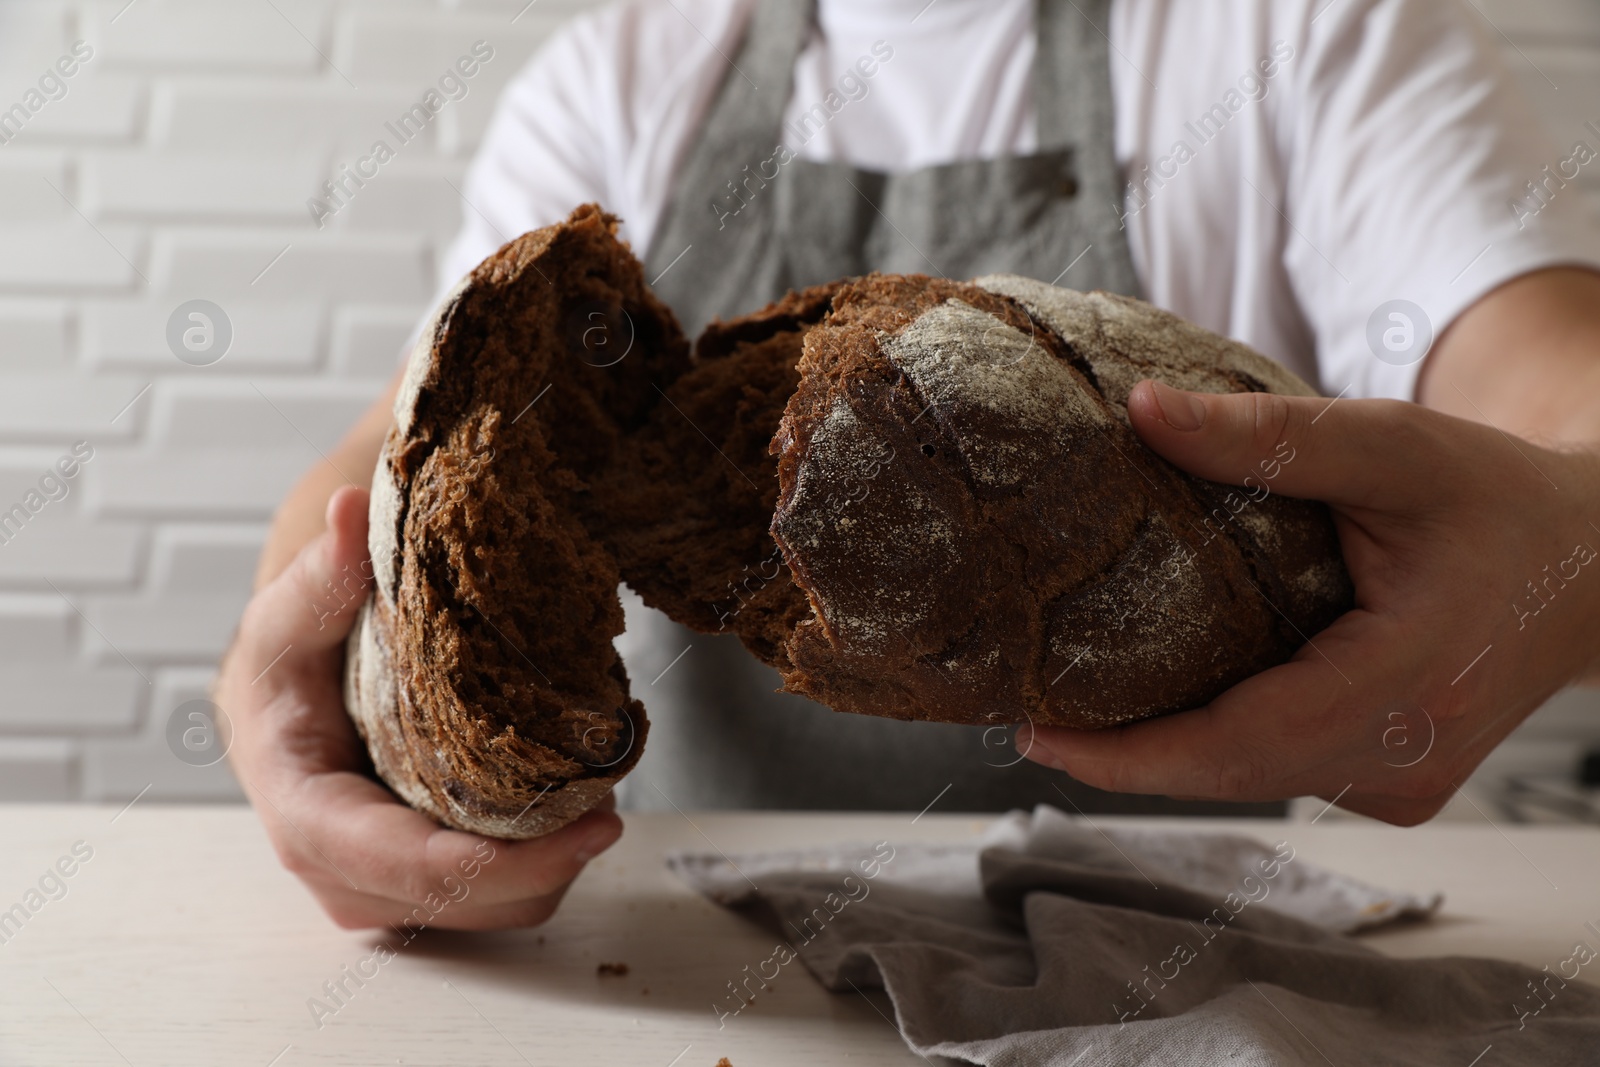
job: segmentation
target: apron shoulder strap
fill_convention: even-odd
[[[1036,16],[1037,45],[1033,74],[1039,150],[1075,146],[1081,153],[1086,146],[1084,132],[1112,129],[1113,118],[1110,88],[1109,14],[1112,0],[1038,0]]]
[[[737,205],[736,193],[727,188],[742,176],[741,167],[770,157],[781,134],[783,116],[792,91],[794,65],[810,36],[815,14],[815,0],[754,0],[741,44],[731,58],[698,133],[672,181],[667,208],[651,244],[646,272],[654,278],[681,248],[706,235],[707,223],[717,223],[719,197]]]

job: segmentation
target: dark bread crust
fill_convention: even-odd
[[[1206,391],[1312,391],[1266,359],[1137,301],[1100,294],[1083,295],[1005,276],[970,285],[926,278],[873,275],[842,288],[827,321],[806,335],[800,382],[775,441],[782,494],[771,527],[813,609],[786,644],[785,688],[845,711],[962,723],[1021,722],[1094,728],[1201,705],[1244,678],[1281,661],[1350,606],[1352,592],[1325,507],[1269,494],[1254,502],[1242,491],[1193,479],[1155,456],[1134,436],[1124,411],[1128,390],[1143,376]]]

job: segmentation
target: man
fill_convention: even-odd
[[[503,241],[594,199],[622,215],[648,275],[691,330],[802,285],[877,268],[965,276],[1003,269],[1073,286],[1133,292],[1280,359],[1337,400],[1195,395],[1143,384],[1128,404],[1135,428],[1153,449],[1201,477],[1237,483],[1287,443],[1295,458],[1272,480],[1274,490],[1331,503],[1359,604],[1283,666],[1245,681],[1205,708],[1108,732],[1020,729],[1010,767],[954,728],[837,716],[789,697],[758,697],[760,677],[725,639],[695,648],[669,676],[677,696],[652,690],[651,787],[682,806],[923,806],[946,781],[945,807],[978,809],[1052,799],[1071,779],[1125,793],[1262,801],[1312,793],[1398,824],[1430,818],[1483,756],[1554,690],[1589,673],[1600,651],[1600,582],[1585,573],[1600,535],[1600,459],[1580,447],[1600,439],[1600,248],[1571,183],[1572,151],[1545,143],[1468,9],[1435,0],[1216,0],[820,0],[652,0],[583,18],[554,39],[508,89],[466,185],[466,225],[440,272],[448,284]],[[307,607],[365,568],[365,491],[341,483],[369,476],[389,420],[387,396],[286,500],[260,565],[258,587],[217,686],[234,726],[233,762],[284,858],[343,925],[377,925],[403,913],[478,842],[434,825],[360,773],[363,752],[340,707],[339,676],[348,612],[322,619]],[[501,847],[473,901],[445,923],[467,928],[543,922],[581,866],[621,833],[615,813],[597,810],[548,838]],[[1417,740],[1401,760],[1383,745],[1398,721]],[[688,642],[655,634],[644,643],[670,654]]]

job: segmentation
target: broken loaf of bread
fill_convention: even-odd
[[[1192,478],[1146,450],[1127,422],[1125,399],[1142,377],[1201,391],[1313,392],[1266,358],[1135,300],[1000,275],[969,282],[876,274],[804,290],[736,321],[712,323],[690,353],[672,314],[650,294],[611,217],[588,205],[562,224],[518,237],[484,262],[443,303],[414,351],[373,486],[371,540],[376,589],[351,639],[346,700],[382,778],[406,801],[451,826],[509,838],[545,834],[591,808],[638,759],[648,726],[611,641],[623,628],[617,585],[624,580],[649,604],[701,632],[733,632],[795,692],[848,712],[959,723],[1106,726],[1200,705],[1248,675],[1280,662],[1350,605],[1352,589],[1323,506]]]

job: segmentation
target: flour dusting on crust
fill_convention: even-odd
[[[963,421],[964,409],[975,407],[1007,424],[1013,432],[967,436],[960,444],[974,478],[992,486],[1010,487],[1025,479],[1043,443],[1066,444],[1088,427],[1110,421],[1099,404],[1086,393],[1081,380],[1071,367],[1042,345],[1038,338],[962,301],[951,299],[923,313],[899,334],[879,338],[885,355],[912,383],[929,409],[946,419]]]

